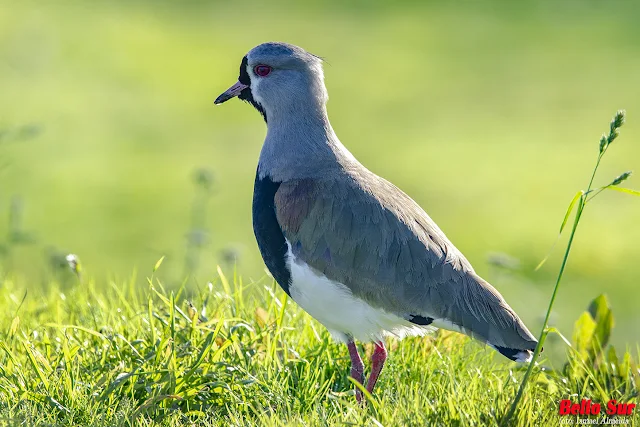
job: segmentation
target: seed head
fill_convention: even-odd
[[[80,275],[81,271],[81,267],[79,259],[76,254],[67,254],[65,258],[68,264],[70,269],[77,275]]]
[[[602,153],[607,144],[607,136],[603,134],[602,138],[601,136],[599,151],[600,149],[600,153]]]
[[[625,120],[625,114],[626,114],[624,110],[618,110],[611,122],[609,131],[608,135],[602,137],[600,141],[600,154],[608,147],[608,145],[616,139],[619,135],[618,129],[624,124]]]
[[[212,189],[214,182],[214,174],[210,170],[203,168],[198,168],[194,173],[194,181],[196,185],[202,188],[207,191],[209,191]]]
[[[625,117],[626,113],[625,110],[618,110],[611,123],[610,129],[613,131],[614,130],[619,128],[623,125],[625,121]]]
[[[628,171],[623,173],[614,179],[610,185],[614,186],[617,185],[618,185],[630,177],[632,173],[632,171]]]

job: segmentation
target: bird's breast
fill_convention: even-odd
[[[280,182],[274,182],[268,175],[261,178],[257,172],[254,187],[252,215],[254,232],[261,255],[268,269],[274,278],[287,294],[290,294],[289,288],[291,279],[290,271],[286,263],[287,249],[284,235],[280,226],[277,220],[274,203],[274,198],[277,191],[280,186]]]

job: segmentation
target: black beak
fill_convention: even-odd
[[[214,102],[215,105],[221,104],[239,95],[243,90],[249,86],[242,83],[238,81],[237,83],[232,86],[219,96],[218,96]]]

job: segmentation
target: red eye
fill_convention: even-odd
[[[257,76],[264,77],[268,75],[272,70],[273,69],[269,66],[265,65],[258,65],[254,67],[254,72]]]

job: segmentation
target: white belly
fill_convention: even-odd
[[[301,260],[295,258],[291,250],[291,246],[287,240],[288,249],[287,256],[287,264],[291,273],[290,293],[293,300],[312,316],[326,327],[335,339],[346,342],[350,336],[360,341],[380,341],[385,334],[390,334],[401,338],[407,335],[422,335],[435,328],[418,326],[399,316],[371,306],[364,301],[354,296],[348,287],[340,283],[331,281],[325,276],[314,270]]]

